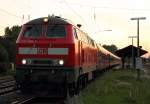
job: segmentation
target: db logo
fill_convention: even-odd
[[[46,48],[38,48],[37,51],[38,54],[48,54],[48,49]]]

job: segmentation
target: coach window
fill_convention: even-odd
[[[74,35],[77,40],[78,38],[78,37],[75,27],[74,29]]]

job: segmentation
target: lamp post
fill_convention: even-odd
[[[145,20],[147,18],[145,17],[137,17],[135,18],[131,18],[131,20],[137,20],[137,46],[138,50],[137,53],[137,57],[140,57],[140,53],[139,44],[139,20]]]
[[[133,39],[138,37],[136,36],[128,36],[128,38],[132,38],[132,46],[133,44]]]
[[[145,20],[147,18],[145,17],[138,17],[134,18],[131,18],[131,20],[137,20],[137,60],[135,60],[139,62],[140,58],[139,60],[140,56],[140,52],[139,41],[139,21],[141,20]],[[137,79],[140,79],[140,68],[136,67],[137,71]],[[137,63],[136,61],[136,65],[137,67]]]
[[[133,43],[133,39],[138,37],[136,36],[129,36],[127,37],[132,39],[132,68],[134,68],[134,52]]]

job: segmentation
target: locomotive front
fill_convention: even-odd
[[[73,83],[75,79],[75,72],[74,67],[75,55],[74,36],[70,34],[72,34],[72,25],[68,22],[61,18],[57,17],[50,17],[46,18],[41,18],[30,21],[22,26],[22,28],[16,43],[17,47],[16,60],[16,79],[17,85],[23,93],[24,92],[37,93],[41,95],[47,95],[58,96],[56,95],[62,96],[66,96],[66,94],[68,83]]]

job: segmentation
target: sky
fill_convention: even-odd
[[[0,35],[4,34],[4,28],[8,26],[10,27],[14,25],[21,25],[25,23],[30,20],[41,17],[44,17],[52,14],[66,18],[70,20],[75,24],[82,24],[82,25],[81,29],[88,33],[90,37],[94,39],[97,43],[110,45],[114,44],[120,49],[132,44],[131,38],[127,38],[130,36],[136,36],[137,34],[137,21],[135,20],[130,20],[131,18],[136,17],[146,17],[146,20],[140,20],[140,45],[144,49],[150,52],[150,1],[148,0],[3,0],[0,4]],[[137,44],[136,37],[134,40],[134,45],[136,46]],[[105,31],[107,30],[112,30],[110,31]]]

